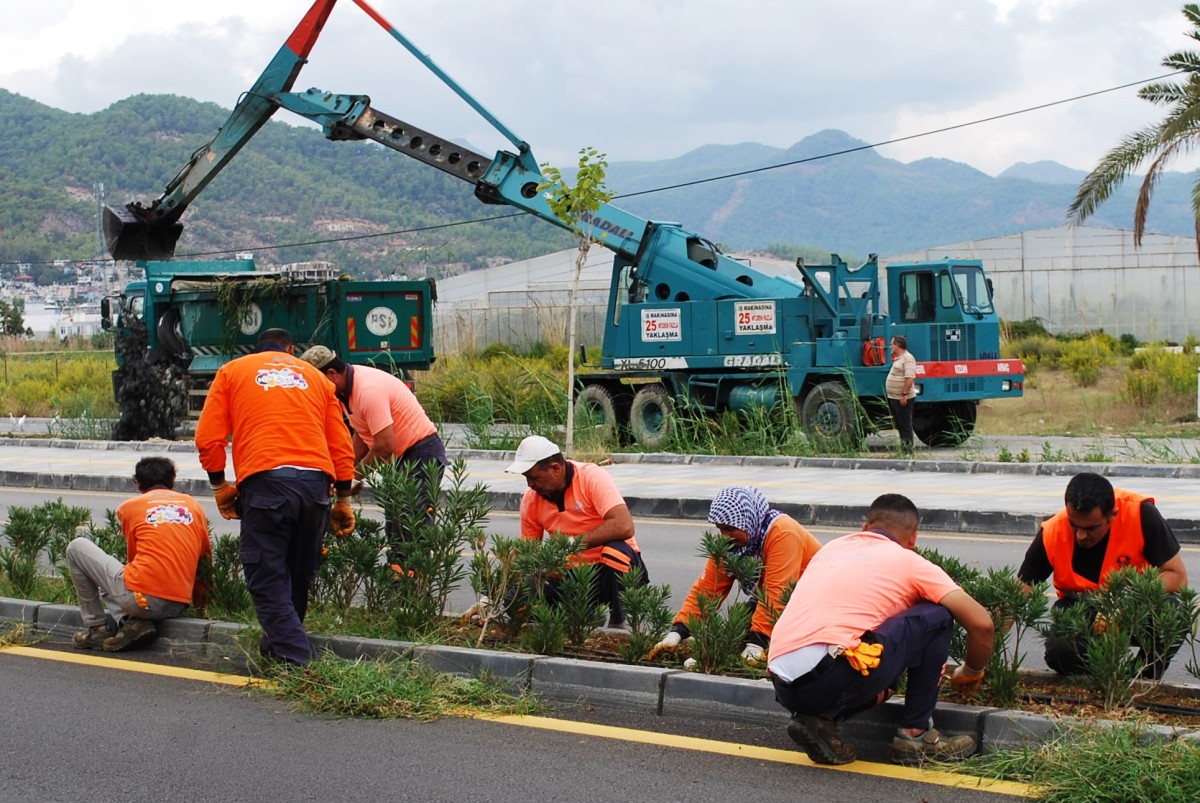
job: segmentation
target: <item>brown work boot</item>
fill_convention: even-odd
[[[104,625],[88,627],[73,634],[73,644],[76,649],[84,650],[93,649],[99,650],[103,648],[103,642],[114,634]]]
[[[107,652],[118,652],[148,643],[158,637],[157,629],[153,621],[126,616],[116,634],[104,639],[102,649]]]
[[[918,766],[931,761],[947,762],[964,760],[975,752],[975,740],[973,736],[962,734],[953,736],[942,735],[931,723],[924,733],[916,737],[910,736],[899,728],[892,742],[892,763],[908,766]]]
[[[841,737],[838,724],[829,719],[814,715],[797,713],[793,715],[787,727],[788,734],[796,743],[802,747],[812,761],[819,764],[834,765],[846,764],[856,760],[856,750],[854,745]]]

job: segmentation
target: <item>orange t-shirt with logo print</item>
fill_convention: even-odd
[[[199,502],[189,495],[166,489],[155,489],[125,501],[118,507],[116,514],[126,539],[128,560],[124,572],[124,583],[129,590],[162,599],[185,603],[192,602],[199,560],[212,557],[207,518]]]

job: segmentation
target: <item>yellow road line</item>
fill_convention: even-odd
[[[16,646],[0,646],[0,654],[9,654],[82,665],[86,665],[152,675],[241,687],[260,687],[268,684],[260,679],[215,672],[131,661],[84,653],[67,653],[35,648]]]
[[[565,733],[569,733],[764,761],[804,766],[921,783],[1024,797],[1033,797],[1034,791],[1026,784],[978,778],[953,773],[861,761],[839,766],[820,765],[813,762],[803,752],[761,747],[698,738],[534,716],[501,716],[485,718],[500,723]]]

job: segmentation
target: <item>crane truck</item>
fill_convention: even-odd
[[[1020,396],[1023,388],[1023,364],[1000,356],[1000,322],[992,300],[992,288],[980,261],[956,259],[890,264],[883,271],[874,256],[852,268],[834,254],[828,265],[798,264],[799,277],[767,275],[723,253],[714,243],[676,223],[647,220],[607,203],[569,225],[550,210],[546,180],[531,148],[364,0],[352,1],[510,142],[515,151],[499,150],[490,158],[373,108],[369,96],[292,88],[337,0],[316,0],[211,142],[197,150],[159,197],[146,206],[136,202],[105,209],[104,231],[114,259],[168,259],[183,229],[179,219],[189,204],[276,111],[283,108],[321,126],[326,137],[334,141],[370,140],[466,181],[482,203],[508,205],[578,234],[581,225],[614,255],[605,333],[598,365],[580,371],[575,388],[576,408],[609,434],[625,433],[647,448],[663,446],[670,434],[673,408],[685,403],[710,413],[792,404],[807,435],[824,448],[856,443],[866,429],[886,425],[887,338],[904,334],[919,366],[913,430],[929,446],[959,444],[973,432],[978,404],[983,399]]]

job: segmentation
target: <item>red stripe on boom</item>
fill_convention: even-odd
[[[285,43],[287,48],[301,58],[307,58],[337,0],[316,0],[313,5]]]

